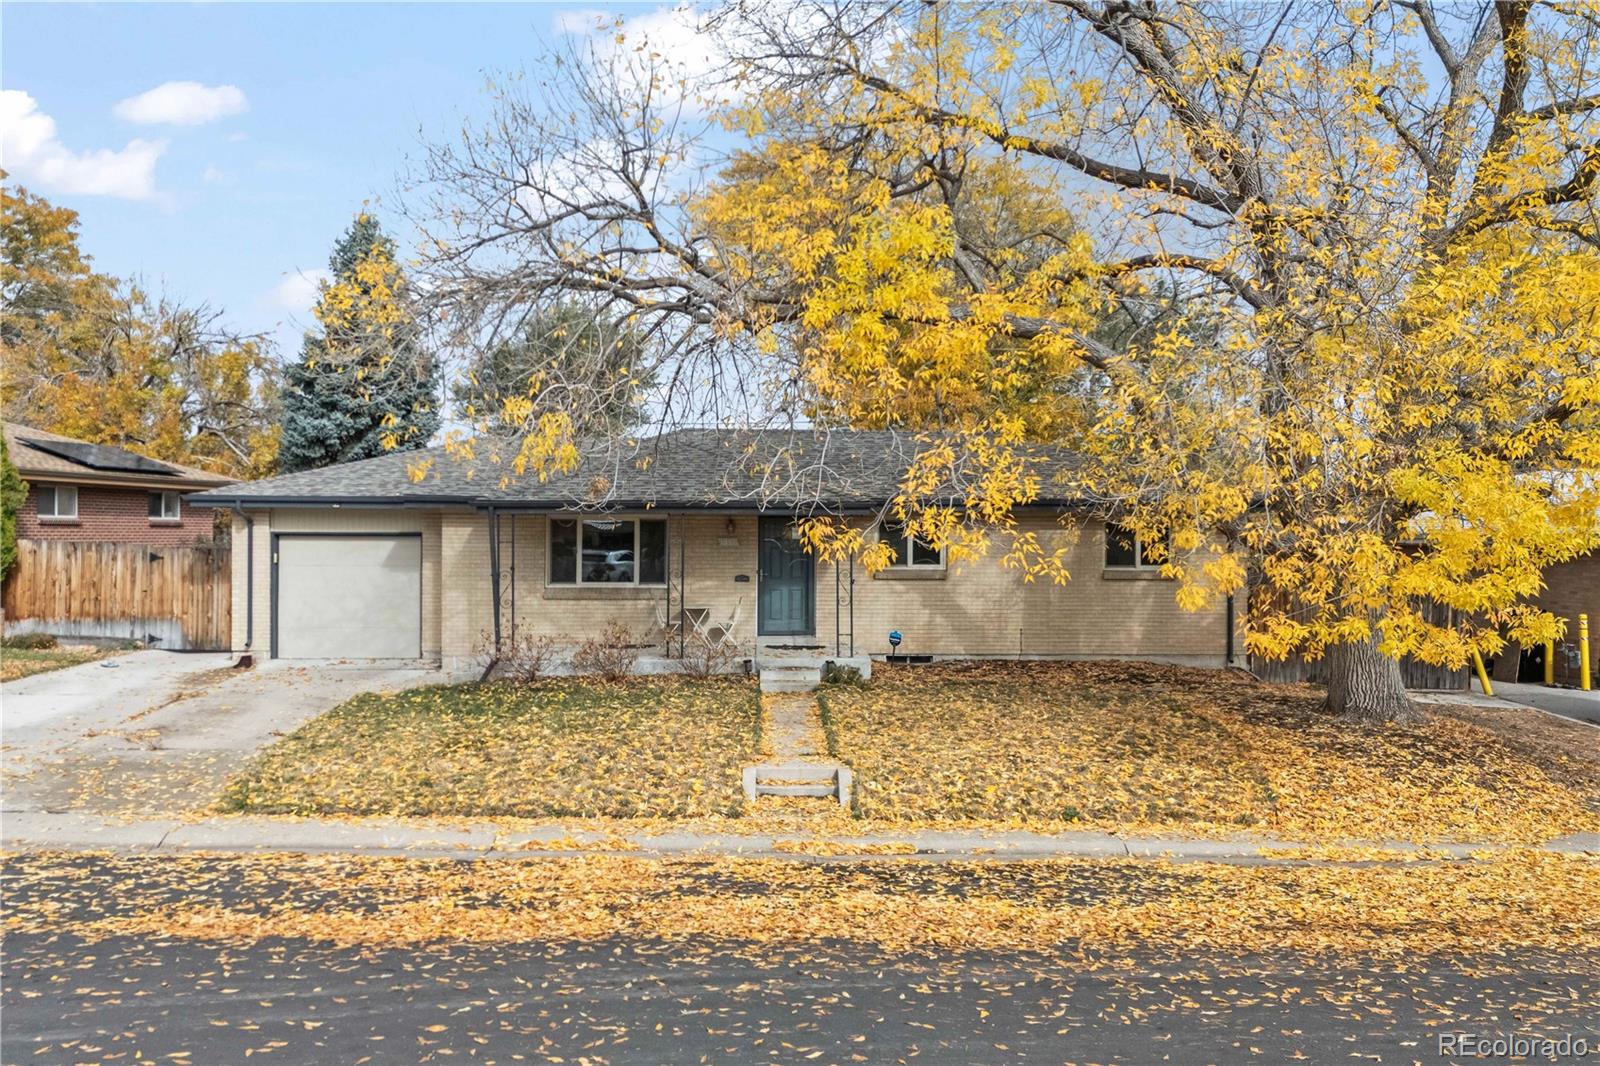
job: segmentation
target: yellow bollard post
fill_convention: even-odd
[[[1544,684],[1551,687],[1554,683],[1554,642],[1551,638],[1544,641],[1544,660],[1543,664]]]
[[[1588,614],[1579,614],[1579,640],[1580,674],[1581,688],[1585,691],[1591,691],[1591,666],[1588,621]]]
[[[1485,695],[1492,697],[1494,693],[1483,661],[1477,649],[1473,649],[1472,657],[1479,680]]]

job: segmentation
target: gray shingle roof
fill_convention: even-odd
[[[192,502],[217,506],[332,503],[501,506],[552,509],[576,507],[649,507],[783,510],[821,508],[847,510],[880,506],[894,495],[909,462],[922,447],[911,435],[892,431],[734,430],[691,429],[585,447],[577,470],[542,483],[533,475],[512,474],[510,454],[479,443],[471,460],[450,455],[441,447],[390,455],[235,485],[190,498]],[[1038,469],[1043,478],[1040,503],[1061,503],[1054,477],[1072,465],[1065,451],[1040,452]],[[409,471],[426,462],[427,474],[418,482]]]

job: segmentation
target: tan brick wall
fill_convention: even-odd
[[[474,655],[481,636],[491,625],[488,539],[486,521],[481,514],[469,512],[446,512],[440,516],[440,554],[441,652],[446,661]]]
[[[1174,582],[1145,576],[1133,579],[1104,570],[1104,525],[1094,521],[1074,535],[1049,516],[1027,516],[1019,521],[1020,529],[1036,533],[1045,548],[1067,547],[1067,567],[1072,579],[1062,586],[1041,577],[1027,583],[1022,572],[1002,566],[998,551],[980,560],[951,565],[944,571],[890,571],[870,577],[856,567],[854,628],[857,653],[878,655],[889,652],[887,633],[897,629],[906,637],[900,652],[946,656],[1009,657],[1161,658],[1221,665],[1226,649],[1226,606],[1221,600],[1201,612],[1189,613],[1176,606]],[[831,647],[834,637],[834,577],[831,565],[818,565],[818,637]],[[1242,654],[1242,642],[1236,632],[1236,654]]]
[[[249,512],[254,524],[253,541],[254,564],[250,566],[250,542],[245,520],[236,513],[232,519],[232,541],[231,564],[233,575],[232,615],[233,649],[237,653],[248,651],[264,659],[270,654],[271,539],[272,525],[272,512],[263,510]],[[247,620],[247,575],[253,577],[251,618]],[[253,621],[254,640],[247,640],[247,625]]]
[[[659,640],[658,611],[666,605],[665,587],[550,586],[548,582],[548,521],[542,516],[501,517],[503,592],[502,632],[510,632],[513,623],[522,631],[575,643],[596,632],[613,619],[624,623],[641,643]],[[740,614],[734,637],[743,647],[753,647],[755,638],[755,518],[746,516],[735,518],[735,533],[729,538],[726,516],[690,516],[668,515],[668,546],[672,580],[677,584],[680,545],[684,547],[688,606],[709,608],[715,617],[729,618],[737,606]],[[446,658],[473,656],[484,646],[493,626],[487,523],[485,516],[445,516],[441,536],[444,595],[443,653]],[[737,574],[748,575],[749,582],[735,582]],[[514,573],[515,597],[509,595]]]
[[[249,512],[255,520],[254,616],[255,632],[252,651],[264,657],[271,653],[271,542],[273,533],[364,533],[383,534],[420,533],[422,537],[422,650],[425,657],[438,657],[441,647],[441,533],[442,513],[402,509],[314,508],[282,508]],[[233,560],[234,580],[233,621],[235,651],[243,650],[245,639],[245,531],[244,521],[236,515],[233,520],[234,544]]]
[[[952,656],[1048,656],[1160,658],[1221,664],[1226,648],[1225,607],[1220,601],[1202,612],[1188,613],[1177,608],[1172,581],[1109,577],[1103,569],[1103,529],[1097,522],[1084,529],[1067,551],[1072,580],[1063,587],[1041,580],[1030,583],[993,556],[926,577],[868,576],[856,570],[854,627],[858,654],[884,654],[889,630],[899,628],[907,637],[903,652]],[[526,631],[574,642],[615,619],[624,622],[642,641],[656,639],[656,608],[665,602],[665,589],[549,586],[547,582],[547,522],[541,515],[502,519],[502,565],[507,589],[515,566],[515,602],[505,598],[502,626],[508,633],[513,622]],[[757,520],[752,516],[735,516],[730,537],[727,516],[669,516],[669,554],[673,580],[677,579],[680,544],[686,547],[687,603],[727,618],[739,604],[736,640],[748,650],[756,644]],[[446,514],[441,518],[442,651],[446,659],[476,655],[492,627],[486,518],[481,515]],[[835,636],[834,570],[829,563],[817,564],[815,641],[832,653]],[[1052,518],[1038,517],[1024,522],[1048,544],[1074,541]]]

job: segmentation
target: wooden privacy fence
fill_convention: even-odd
[[[228,547],[204,545],[179,549],[134,544],[51,542],[19,540],[16,564],[6,579],[2,595],[6,633],[41,631],[65,636],[125,638],[166,648],[224,650],[231,644],[231,556]]]
[[[1309,660],[1296,653],[1282,660],[1272,660],[1251,654],[1248,668],[1257,677],[1270,682],[1297,682],[1326,683],[1326,659]],[[1456,669],[1430,664],[1406,655],[1399,663],[1406,687],[1418,690],[1465,690],[1469,688],[1469,668],[1464,666]],[[1447,627],[1456,623],[1456,615],[1453,608],[1430,601],[1423,610],[1428,622]],[[1279,594],[1265,586],[1256,586],[1249,591],[1252,602],[1258,597],[1278,598]]]

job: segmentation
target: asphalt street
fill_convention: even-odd
[[[108,879],[101,859],[77,856],[40,878],[38,862],[6,884],[7,908],[27,910],[46,896],[63,910],[60,929],[8,931],[0,980],[0,1058],[6,1063],[617,1063],[1005,1063],[1482,1062],[1437,1054],[1440,1034],[1582,1036],[1600,1050],[1600,958],[1530,952],[1488,958],[1317,960],[1291,955],[1224,958],[1198,945],[1177,957],[884,950],[849,941],[791,945],[628,939],[355,947],[268,935],[232,941],[159,934],[83,939],[68,920],[126,913],[186,895],[182,884]],[[227,905],[282,886],[245,868],[229,867],[204,890],[204,901]],[[365,904],[325,890],[307,906]]]

